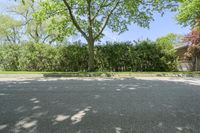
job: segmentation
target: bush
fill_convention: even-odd
[[[11,44],[2,44],[4,45],[0,45],[0,68],[1,70],[12,71],[17,71],[19,66],[19,64],[18,60],[20,56],[20,47],[19,45]]]
[[[174,47],[167,46],[162,44],[158,44],[154,42],[143,41],[138,43],[137,44],[135,49],[137,53],[136,66],[136,71],[176,71],[177,65],[177,57],[173,48]]]
[[[82,44],[77,43],[73,45],[61,45],[57,47],[57,51],[56,58],[58,60],[57,69],[59,71],[86,71],[87,69],[88,63],[87,65],[88,55],[87,48],[86,46]]]
[[[29,43],[21,45],[21,55],[19,59],[19,70],[26,71],[54,71],[55,69],[56,59],[55,61],[56,50],[55,48],[49,45],[45,44],[40,44]]]
[[[80,71],[87,71],[88,65],[88,53],[87,46],[79,42],[72,44],[64,44],[56,46],[45,44],[37,44],[29,42],[24,44],[9,44],[1,45],[0,54],[0,69],[13,71],[17,70],[26,71],[67,71],[71,72]],[[176,71],[177,65],[177,58],[174,50],[172,45],[168,44],[161,44],[154,42],[146,41],[142,41],[135,44],[128,42],[113,42],[115,43],[108,42],[104,45],[97,45],[95,48],[95,66],[96,70],[101,71]]]
[[[132,47],[131,43],[127,42],[122,43],[118,42],[116,42],[112,43],[108,42],[104,45],[99,45],[95,47],[96,51],[95,55],[96,63],[96,67],[101,71],[130,71],[131,69],[131,60],[129,50]]]

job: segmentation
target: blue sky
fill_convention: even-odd
[[[149,29],[145,28],[142,28],[135,25],[130,25],[129,27],[129,31],[122,34],[118,36],[112,36],[112,37],[117,39],[118,40],[126,41],[127,40],[136,40],[141,39],[139,40],[147,39],[147,38],[151,40],[156,40],[157,37],[163,36],[169,33],[183,34],[187,34],[190,30],[190,28],[188,27],[182,27],[181,25],[177,24],[177,20],[176,22],[175,17],[176,13],[173,12],[166,12],[162,18],[160,14],[154,14],[154,17],[155,21],[152,21]]]
[[[127,41],[140,40],[147,39],[147,38],[153,41],[157,38],[161,36],[163,36],[169,33],[183,34],[187,34],[189,32],[190,28],[188,27],[183,27],[177,24],[176,20],[175,19],[175,13],[170,12],[166,12],[164,16],[162,17],[158,14],[154,14],[154,17],[155,21],[151,22],[150,27],[149,29],[141,28],[135,25],[130,25],[129,27],[129,31],[126,32],[120,35],[113,33],[109,30],[107,30],[103,33],[106,35],[103,40],[106,41]],[[7,7],[11,4],[13,0],[0,0],[0,11],[1,13],[6,11]],[[75,37],[74,39],[76,39]]]

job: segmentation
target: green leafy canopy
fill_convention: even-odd
[[[59,22],[55,21],[58,17],[64,19],[64,21],[59,21],[60,24],[65,23],[62,27],[67,32],[71,35],[77,33],[77,31],[81,33],[86,40],[89,36],[90,32],[92,32],[93,39],[95,40],[99,39],[103,36],[103,32],[106,27],[112,30],[113,32],[122,33],[128,30],[127,25],[133,23],[138,25],[142,27],[148,27],[151,20],[153,20],[153,12],[156,11],[163,13],[163,9],[173,9],[173,7],[177,6],[177,2],[170,0],[42,0],[41,2],[40,0],[41,10],[33,15],[38,21],[42,21],[46,19],[53,19],[52,26]]]
[[[198,19],[200,19],[200,0],[183,0],[183,1],[179,7],[177,16],[176,17],[177,21],[178,19],[179,24],[181,24],[185,26],[195,26],[196,24],[195,20]]]

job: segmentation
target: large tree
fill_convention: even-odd
[[[94,68],[94,43],[99,40],[104,36],[103,32],[106,28],[110,29],[114,32],[121,33],[128,30],[127,25],[134,23],[142,27],[148,27],[151,20],[153,20],[153,12],[156,11],[163,13],[163,9],[174,7],[177,3],[172,0],[44,0],[40,3],[42,8],[40,12],[36,13],[35,15],[38,20],[44,20],[44,18],[48,19],[54,17],[58,17],[64,19],[65,24],[62,28],[71,35],[72,34],[80,33],[85,40],[87,41],[88,45],[89,58],[88,63],[88,70],[93,72]]]

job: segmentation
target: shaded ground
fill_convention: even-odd
[[[39,79],[35,80],[6,81],[0,81],[0,133],[200,133],[200,87],[198,84],[190,83],[188,80],[180,82],[172,80],[155,80],[133,79],[87,79],[83,80],[79,79]],[[196,83],[200,82],[196,79]]]

